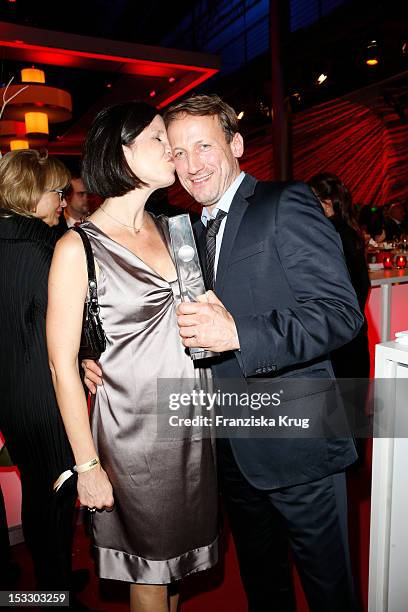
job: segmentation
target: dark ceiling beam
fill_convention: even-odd
[[[126,42],[40,29],[4,22],[0,22],[0,46],[4,48],[3,57],[7,59],[16,59],[29,53],[31,58],[41,57],[41,63],[64,66],[69,65],[90,69],[87,60],[95,60],[100,62],[104,70],[116,70],[123,65],[134,65],[134,74],[144,74],[151,69],[151,76],[164,76],[167,70],[177,67],[196,72],[219,71],[219,59],[214,55]]]

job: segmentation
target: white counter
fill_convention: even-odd
[[[407,567],[408,563],[408,531],[406,525],[408,510],[407,466],[408,462],[408,438],[388,437],[375,437],[373,444],[370,544],[369,581],[369,612],[406,612],[408,599]],[[406,386],[396,382],[408,379],[408,347],[394,342],[388,342],[376,346],[376,364],[375,375],[377,379],[388,379],[390,384],[381,385],[379,380],[376,390],[377,402],[375,406],[374,423],[374,432],[389,431],[401,432],[406,430],[408,423],[408,414],[406,396]]]
[[[377,317],[370,308],[370,302],[376,302],[375,292],[380,290],[380,322],[379,339],[383,342],[390,340],[396,330],[408,329],[408,269],[393,269],[389,270],[369,271],[371,286],[373,289],[369,304],[369,308],[374,321]],[[392,330],[392,311],[393,307],[397,310],[399,319],[407,317],[406,325],[402,322],[397,324],[396,329]],[[404,291],[396,291],[396,286],[404,285]]]

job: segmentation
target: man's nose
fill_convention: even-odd
[[[200,171],[203,167],[204,163],[199,154],[195,153],[193,153],[188,156],[187,164],[188,162],[188,172],[191,174],[195,174]]]

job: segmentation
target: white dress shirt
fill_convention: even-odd
[[[64,214],[68,229],[69,228],[74,227],[78,220],[73,218],[70,216],[64,210]]]
[[[219,209],[227,213],[228,213],[233,199],[246,174],[242,170],[241,172],[229,187],[218,202],[211,215],[208,211],[207,207],[204,207],[202,212],[201,219],[202,223],[206,228],[208,220],[217,216]],[[219,257],[225,226],[227,220],[227,216],[225,216],[222,221],[218,232],[216,236],[216,249],[214,265],[214,280],[216,275]]]

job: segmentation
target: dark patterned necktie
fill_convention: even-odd
[[[227,214],[225,211],[219,210],[216,217],[213,219],[208,219],[206,229],[205,239],[206,241],[206,271],[207,289],[214,289],[215,280],[214,275],[214,269],[216,249],[216,237],[220,228],[222,220]]]

